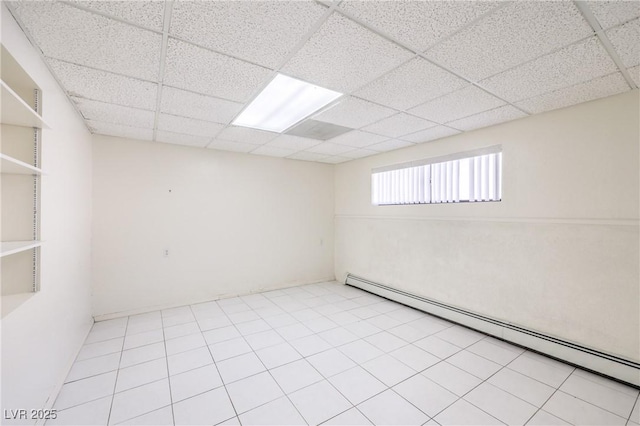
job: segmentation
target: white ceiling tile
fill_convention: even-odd
[[[158,130],[161,130],[175,133],[206,137],[210,139],[218,134],[225,126],[220,124],[201,120],[160,113],[158,121]]]
[[[406,147],[414,144],[403,140],[395,139],[390,139],[390,140],[369,146],[368,145],[367,149],[376,151],[380,152],[384,152]]]
[[[510,105],[506,105],[495,109],[484,112],[449,123],[449,125],[455,128],[467,131],[497,124],[524,117],[526,116],[526,114]]]
[[[281,148],[266,145],[262,145],[250,153],[252,154],[269,156],[278,157],[286,157],[290,155],[295,153],[296,151],[291,149]]]
[[[76,65],[48,58],[47,62],[58,79],[69,95],[81,97],[120,105],[151,110],[155,109],[156,103],[158,86],[157,84]]]
[[[175,39],[169,38],[164,82],[168,85],[193,91],[204,94],[242,102],[247,100],[262,87],[266,84],[272,73],[269,69],[255,65],[201,48]]]
[[[618,0],[608,1],[599,0],[597,1],[588,1],[587,4],[602,27],[606,29],[623,23],[640,16],[640,4],[637,0],[627,1]]]
[[[311,161],[317,161],[321,159],[325,158],[329,155],[325,154],[316,153],[304,151],[302,152],[298,152],[294,154],[289,156],[288,158],[296,160]]]
[[[161,142],[180,145],[189,146],[200,147],[204,147],[210,142],[211,138],[209,137],[200,136],[183,134],[173,132],[158,130],[156,133],[156,141]]]
[[[568,46],[562,49],[482,81],[480,84],[491,92],[509,101],[513,102],[528,98],[565,87],[573,85],[615,72],[617,67],[595,36],[584,41]]]
[[[640,86],[640,66],[636,66],[634,67],[628,68],[628,70],[633,80],[635,81],[636,85]]]
[[[603,77],[599,77],[593,80],[569,87],[561,89],[519,102],[515,104],[530,113],[538,113],[565,107],[592,100],[624,92],[630,90],[629,86],[623,76],[619,73],[615,73]]]
[[[437,63],[473,81],[477,81],[527,61],[590,35],[594,32],[571,1],[520,1],[508,5],[458,33],[428,51],[426,55]]]
[[[606,34],[620,57],[625,66],[630,67],[640,64],[640,18],[639,18],[620,26],[606,31]]]
[[[338,14],[334,13],[294,56],[289,61],[283,68],[283,72],[321,86],[342,92],[350,92],[410,58],[413,54],[408,51]]]
[[[34,2],[17,2],[14,8],[18,16],[45,56],[125,75],[153,81],[157,81],[160,64],[160,56],[162,35],[135,27],[61,3],[46,1],[36,1]]]
[[[244,127],[234,126],[229,126],[222,131],[216,138],[229,141],[234,141],[253,144],[256,145],[261,145],[267,143],[279,135],[276,133],[259,130]]]
[[[355,95],[385,105],[402,110],[410,108],[447,93],[451,92],[468,84],[463,80],[421,58],[414,59],[373,82],[355,93]]]
[[[403,136],[403,139],[415,143],[422,143],[454,135],[460,133],[460,131],[444,126],[438,126],[432,128],[414,133],[409,135]],[[370,148],[375,149],[375,146]]]
[[[318,160],[319,162],[333,164],[337,164],[352,160],[353,159],[345,157],[339,156],[330,156],[332,157],[328,157]]]
[[[345,145],[352,148],[361,148],[381,142],[389,138],[388,137],[370,133],[357,130],[354,130],[338,136],[329,140],[332,143],[341,145]]]
[[[435,123],[404,113],[399,113],[361,129],[369,132],[390,137],[398,137],[437,125]]]
[[[176,115],[214,122],[227,124],[233,119],[242,108],[243,104],[218,98],[211,97],[190,92],[166,86],[162,88],[162,97],[160,107],[160,111]]]
[[[292,50],[300,40],[323,15],[327,8],[316,3],[308,1],[203,1],[199,2],[185,1],[174,2],[170,33],[202,46],[272,68],[277,67]]]
[[[427,119],[440,123],[444,123],[487,110],[492,109],[505,104],[505,102],[472,85],[467,86],[467,87],[433,100],[409,110],[408,112]]]
[[[143,140],[153,140],[153,130],[121,125],[117,124],[100,122],[98,121],[87,120],[86,122],[93,133],[98,134],[127,138]]]
[[[208,144],[207,148],[227,151],[248,153],[256,149],[259,145],[252,144],[235,141],[229,141],[217,139]]]
[[[142,128],[152,129],[154,126],[155,113],[151,111],[133,108],[112,104],[75,97],[72,97],[85,120],[93,120]]]
[[[368,156],[374,155],[379,153],[378,151],[374,151],[369,149],[357,149],[355,150],[346,152],[340,155],[343,157],[354,159],[367,157]]]
[[[313,117],[313,119],[334,124],[356,129],[367,125],[389,116],[396,114],[395,110],[378,105],[365,100],[349,96],[345,96],[342,100],[330,108]]]
[[[307,150],[307,152],[329,155],[338,155],[348,151],[354,150],[352,146],[348,146],[340,145],[334,143],[328,142],[324,142],[320,144]]]
[[[162,31],[163,27],[165,0],[160,0],[144,1],[140,0],[134,1],[105,1],[71,0],[71,5],[76,5],[91,9],[153,30]]]
[[[422,51],[429,47],[444,37],[463,27],[471,21],[488,12],[497,6],[500,2],[456,1],[417,1],[413,0],[391,1],[354,1],[348,0],[340,3],[340,8],[369,25],[403,43],[415,49]]]
[[[321,143],[322,141],[314,139],[295,136],[291,135],[281,134],[267,144],[267,146],[279,148],[288,149],[295,151],[299,151],[307,149],[317,145]]]

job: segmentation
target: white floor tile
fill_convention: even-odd
[[[474,426],[485,425],[502,425],[503,423],[476,407],[462,399],[457,401],[435,417],[434,420],[443,426],[466,425]]]
[[[209,346],[210,351],[215,361],[218,362],[240,355],[247,353],[252,352],[252,348],[247,343],[243,337],[233,339],[224,341],[210,345]]]
[[[214,329],[225,327],[232,326],[233,324],[226,315],[223,314],[222,316],[218,316],[206,317],[197,319],[200,328],[203,332]]]
[[[164,335],[167,340],[192,334],[200,333],[200,329],[198,324],[196,321],[164,328]]]
[[[152,344],[131,349],[123,351],[120,363],[120,368],[124,368],[145,362],[166,357],[164,341],[158,343]]]
[[[121,392],[126,390],[162,379],[167,377],[167,368],[166,359],[160,359],[139,364],[119,370],[116,385],[116,392]]]
[[[487,379],[502,368],[502,366],[465,350],[457,353],[448,358],[447,362],[470,373],[483,380]]]
[[[273,346],[256,351],[256,353],[268,370],[294,361],[303,357],[288,343],[282,343],[275,346]]]
[[[520,355],[520,353],[509,350],[494,344],[485,339],[471,345],[466,350],[503,366],[508,364]]]
[[[368,361],[378,357],[384,354],[383,352],[371,344],[363,340],[360,340],[344,345],[338,348],[342,352],[358,364],[362,364]]]
[[[169,373],[171,375],[182,373],[193,369],[207,365],[212,364],[213,360],[208,348],[206,347],[196,349],[174,355],[167,358]]]
[[[181,314],[168,316],[166,318],[163,314],[162,324],[163,322],[163,327],[169,327],[173,326],[187,323],[195,321],[194,315],[190,312],[186,312]]]
[[[458,352],[463,349],[459,347],[441,339],[435,336],[430,336],[415,342],[413,344],[428,352],[442,359],[447,358]]]
[[[418,329],[408,324],[401,324],[401,325],[388,329],[387,331],[408,342],[412,343],[425,337],[430,334],[426,332]]]
[[[333,349],[312,356],[306,359],[326,378],[327,378],[353,367],[357,365],[353,361],[341,352],[335,349]]]
[[[264,319],[272,328],[278,328],[298,323],[298,320],[289,314],[287,313],[270,316]]]
[[[61,410],[75,406],[80,404],[98,399],[107,396],[112,395],[114,390],[117,372],[112,372],[80,380],[70,383],[64,384],[54,404],[55,409]]]
[[[481,383],[482,381],[478,378],[444,361],[443,361],[425,370],[422,374],[426,377],[457,395],[462,396]]]
[[[357,408],[370,420],[377,425],[419,425],[429,420],[428,416],[416,408],[392,390],[388,390],[360,404]]]
[[[319,336],[330,344],[335,347],[343,345],[354,341],[360,338],[342,327],[338,327],[319,333]]]
[[[221,377],[225,383],[230,383],[258,373],[264,371],[265,369],[262,363],[254,353],[248,353],[217,363],[217,364]]]
[[[417,371],[421,371],[441,361],[440,359],[413,345],[407,345],[390,353],[390,355]]]
[[[378,315],[380,313],[379,312],[373,309],[366,307],[361,307],[351,310],[350,312],[356,316],[361,319],[366,319],[371,318]]]
[[[125,350],[147,345],[154,343],[161,342],[164,340],[163,329],[153,329],[155,330],[147,331],[135,334],[129,334],[125,337],[123,350]]]
[[[570,425],[570,424],[540,409],[529,421],[526,426],[557,426]]]
[[[145,314],[137,315],[129,317],[129,322],[126,330],[126,334],[129,335],[137,334],[158,329],[162,329],[163,326],[160,314],[159,312],[152,312],[153,315]]]
[[[93,376],[117,370],[119,365],[121,354],[119,353],[112,353],[114,354],[105,355],[80,361],[76,361],[73,365],[64,383],[66,383]]]
[[[310,336],[303,337],[299,339],[288,341],[303,357],[307,357],[312,355],[326,350],[331,349],[331,345],[316,335],[308,335]]]
[[[338,374],[328,379],[338,391],[350,401],[354,406],[377,394],[385,390],[387,386],[381,382],[363,368],[356,366],[356,367]]]
[[[245,336],[245,339],[252,348],[253,350],[257,350],[276,345],[282,343],[284,343],[284,339],[274,330],[268,330],[266,331]]]
[[[237,325],[243,323],[251,321],[259,320],[260,316],[256,312],[252,311],[241,311],[243,312],[238,312],[227,314],[228,318],[230,319],[232,323]]]
[[[434,416],[456,401],[459,397],[420,374],[419,374],[399,384],[393,388],[397,393],[429,416]]]
[[[416,371],[406,365],[390,355],[382,355],[382,356],[374,359],[362,364],[362,367],[387,386],[393,386],[402,381],[416,374]]]
[[[456,325],[435,334],[435,336],[439,338],[462,348],[465,348],[481,340],[487,336],[461,326]]]
[[[172,399],[174,403],[222,386],[222,381],[215,365],[211,364],[206,366],[175,375],[170,377],[170,384]]]
[[[332,418],[322,425],[348,426],[356,426],[373,425],[357,408],[352,408]]]
[[[406,323],[421,318],[425,317],[426,315],[412,308],[401,306],[400,308],[392,311],[387,314],[397,320],[403,323]]]
[[[238,414],[244,413],[266,403],[285,395],[276,382],[267,371],[241,380],[237,381],[226,386],[229,395]]]
[[[117,424],[168,405],[171,403],[168,379],[158,381],[115,394],[113,401],[110,419],[110,424]]]
[[[121,338],[117,338],[91,344],[85,345],[82,347],[76,359],[76,362],[96,357],[110,354],[120,352],[122,351],[123,345],[124,337],[119,337]]]
[[[300,323],[296,323],[294,324],[277,328],[276,331],[279,334],[285,339],[289,341],[312,335],[315,333]]]
[[[509,369],[510,368],[504,368],[491,377],[488,382],[499,388],[512,394],[540,408],[553,393],[555,389],[543,383]]]
[[[360,321],[360,319],[354,315],[348,312],[344,311],[343,312],[339,312],[332,315],[331,314],[331,319],[335,322],[341,326],[344,326],[355,323]]]
[[[166,351],[168,356],[198,348],[207,345],[201,333],[176,338],[165,341]]]
[[[86,341],[85,339],[85,344],[89,344],[113,339],[118,338],[125,336],[125,328],[108,328],[106,329],[92,330],[88,335]]]
[[[354,322],[346,325],[345,328],[361,338],[364,338],[382,331],[381,329],[375,326],[364,321],[357,321],[359,322]]]
[[[576,368],[572,374],[583,378],[601,385],[626,394],[633,397],[637,397],[639,393],[638,389],[592,373],[586,371],[578,368]]]
[[[240,415],[240,419],[243,425],[247,426],[270,425],[278,426],[279,425],[302,425],[307,424],[290,401],[284,396],[273,401]]]
[[[320,333],[324,331],[330,330],[339,326],[336,323],[325,317],[320,317],[305,321],[303,323],[306,327],[310,329],[316,333]]]
[[[378,315],[367,319],[367,323],[368,323],[381,329],[382,330],[387,330],[393,328],[402,324],[401,322],[385,314],[381,314],[383,315]]]
[[[208,345],[212,345],[217,343],[242,337],[234,325],[226,326],[206,331],[202,333]]]
[[[322,317],[322,315],[314,310],[310,308],[305,308],[307,309],[302,309],[291,313],[291,315],[299,321],[303,322],[306,321],[313,319]]]
[[[319,424],[343,412],[352,406],[334,387],[325,380],[321,382],[306,387],[289,395],[290,399],[307,422],[312,425]]]
[[[76,425],[80,426],[93,425],[107,425],[111,404],[112,397],[108,396],[94,401],[85,403],[68,409],[57,411],[57,417],[46,422],[47,425],[63,425],[67,426]]]
[[[270,370],[270,372],[283,390],[288,394],[307,386],[320,381],[324,378],[313,367],[307,360],[302,359]]]
[[[637,395],[634,396],[615,390],[608,386],[588,380],[578,375],[572,374],[562,385],[559,389],[564,392],[625,418],[629,417],[636,401]]]
[[[572,424],[589,425],[625,425],[627,419],[621,417],[560,391],[556,391],[549,400],[542,408],[546,411],[559,418]]]
[[[173,426],[174,424],[172,406],[168,406],[162,408],[126,421],[119,425],[136,426],[136,425],[143,426]]]
[[[408,345],[408,342],[398,337],[393,334],[386,332],[382,332],[366,337],[364,340],[372,344],[382,351],[387,353]]]
[[[464,396],[464,399],[501,421],[507,424],[523,424],[527,422],[539,408],[526,402],[488,383],[483,383]]]
[[[555,388],[559,387],[572,372],[572,368],[559,368],[540,361],[542,360],[531,358],[524,353],[508,365],[509,368],[546,384]]]
[[[261,319],[245,322],[236,325],[236,327],[242,335],[246,336],[252,334],[272,329],[271,328],[268,323]]]
[[[237,416],[224,387],[221,387],[207,392],[174,404],[174,416],[176,426],[183,425],[214,425]]]
[[[636,401],[635,405],[630,417],[630,421],[632,421],[636,423],[640,423],[640,399],[639,397]]]

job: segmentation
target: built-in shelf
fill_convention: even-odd
[[[14,254],[41,246],[42,242],[40,241],[20,241],[0,242],[0,257],[3,257]]]
[[[1,297],[2,318],[6,317],[6,316],[17,308],[25,302],[33,297],[36,293],[31,292],[29,293],[24,293],[9,295],[5,295]]]
[[[1,119],[2,124],[14,125],[27,127],[46,128],[50,128],[38,113],[32,108],[15,92],[7,85],[4,81],[0,80],[1,90],[0,98],[2,99],[1,104],[2,108]]]
[[[12,174],[35,175],[42,175],[42,170],[31,165],[4,154],[0,154],[0,172],[3,174]]]

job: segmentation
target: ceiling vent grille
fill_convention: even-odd
[[[345,133],[353,129],[329,123],[308,119],[291,128],[285,132],[286,134],[308,138],[322,140],[327,140]]]

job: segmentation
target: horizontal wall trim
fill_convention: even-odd
[[[534,350],[615,379],[640,388],[640,363],[632,360],[598,350],[543,333],[440,302],[347,273],[345,284],[379,295],[451,321],[480,331]],[[535,342],[532,346],[522,342]],[[518,334],[524,338],[517,338]],[[407,301],[414,303],[403,303]]]
[[[626,226],[640,226],[640,219],[601,219],[579,218],[536,218],[514,217],[464,216],[457,217],[453,216],[398,216],[376,215],[359,215],[335,214],[335,218],[356,219],[395,220],[420,221],[457,221],[480,222],[519,223],[537,223],[560,224],[591,225]],[[455,203],[440,203],[446,205],[457,204]],[[424,204],[431,206],[434,204]],[[473,203],[464,203],[468,205]]]

